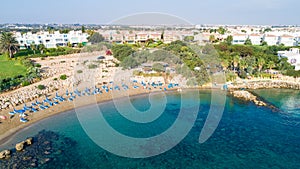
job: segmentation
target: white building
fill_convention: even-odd
[[[279,44],[284,44],[286,46],[294,46],[295,44],[295,38],[293,36],[289,35],[281,35],[279,38]]]
[[[263,37],[263,41],[267,42],[267,44],[271,46],[279,44],[278,43],[278,36],[269,34],[267,34]]]
[[[295,70],[300,70],[300,50],[297,48],[292,48],[288,51],[279,51],[278,54],[279,57],[284,57],[288,58],[288,62],[292,64],[294,67],[295,65]]]
[[[244,34],[234,34],[232,35],[233,39],[232,44],[236,45],[234,44],[241,44],[239,45],[245,44],[246,41],[248,37],[248,35]]]
[[[253,45],[260,45],[263,37],[261,34],[251,34],[250,33],[249,38],[251,41]]]
[[[55,33],[43,32],[39,32],[35,34],[33,34],[29,32],[25,34],[18,32],[15,33],[16,39],[20,45],[20,48],[23,49],[27,48],[33,43],[37,45],[42,44],[44,44],[46,48],[55,48],[58,46],[67,46],[69,42],[70,43],[74,46],[78,45],[80,43],[87,43],[88,41],[87,39],[88,35],[87,33],[83,33],[80,31],[71,31],[67,34],[60,34],[59,30],[54,32]]]

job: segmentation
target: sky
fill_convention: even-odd
[[[0,19],[0,23],[61,23],[71,24],[75,23],[86,24],[106,24],[124,17],[141,13],[162,13],[180,17],[193,24],[232,24],[255,25],[300,25],[300,20],[298,16],[300,3],[300,0],[105,0],[54,0],[16,0],[12,1],[5,1],[1,2]]]

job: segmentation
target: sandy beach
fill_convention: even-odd
[[[128,96],[133,96],[146,94],[161,91],[160,89],[154,89],[150,91],[146,89],[141,88],[137,89],[133,89],[129,90],[126,92],[118,91],[114,91],[106,93],[96,95],[88,96],[83,96],[77,99],[76,101],[72,102],[66,101],[62,103],[45,110],[40,111],[35,113],[28,113],[29,117],[26,119],[30,120],[26,123],[22,123],[20,122],[18,117],[16,117],[10,118],[4,121],[1,121],[0,128],[0,144],[2,144],[6,142],[12,136],[19,131],[19,130],[31,125],[32,124],[41,120],[57,114],[85,106],[92,104],[99,103]],[[8,115],[6,114],[10,111],[3,111],[0,113],[1,115],[3,114]],[[176,88],[172,88],[174,89],[170,89],[167,91],[173,91],[178,89]],[[114,94],[111,92],[115,92]],[[19,115],[14,115],[17,116]]]

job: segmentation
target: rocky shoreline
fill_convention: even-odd
[[[289,89],[293,89],[300,90],[300,82],[294,81],[290,81],[272,80],[264,80],[260,81],[246,81],[242,83],[234,83],[231,85],[227,87],[232,90],[243,89],[267,89],[276,88]]]

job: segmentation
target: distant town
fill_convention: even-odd
[[[76,46],[81,43],[85,44],[88,43],[88,32],[82,32],[82,28],[89,30],[93,30],[100,33],[104,37],[105,41],[120,44],[129,44],[142,43],[150,39],[156,41],[161,41],[164,43],[170,43],[177,40],[188,40],[199,44],[208,42],[217,43],[230,39],[233,44],[241,44],[250,43],[253,45],[269,45],[300,46],[300,26],[259,26],[227,25],[198,25],[176,26],[128,26],[106,25],[92,25],[70,24],[0,24],[0,30],[14,32],[15,35],[21,47],[22,48],[29,47],[32,43],[39,44],[44,44],[48,48],[54,48],[58,46],[68,46],[68,43]]]

